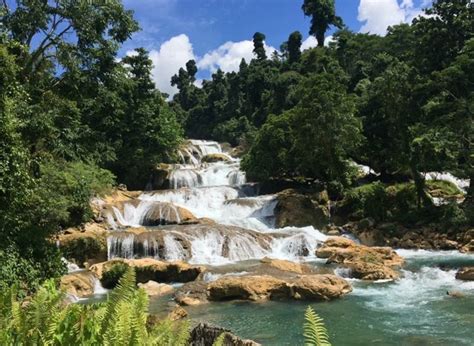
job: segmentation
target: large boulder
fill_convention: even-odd
[[[335,263],[342,264],[351,269],[352,276],[358,278],[366,280],[395,279],[399,277],[398,271],[394,270],[404,264],[404,259],[397,254],[394,250],[388,247],[370,247],[357,244],[353,241],[347,238],[341,237],[330,237],[322,246],[316,250],[316,256],[320,258],[327,258],[329,263]]]
[[[122,262],[130,266],[135,268],[136,272],[137,282],[145,283],[149,281],[164,282],[187,282],[195,280],[205,269],[205,267],[199,266],[194,266],[181,261],[166,262],[144,257],[143,259],[117,259],[93,265],[90,269],[97,277],[101,278],[104,273],[112,268],[116,264]]]
[[[173,286],[166,284],[160,283],[153,281],[149,281],[145,283],[138,283],[138,287],[144,289],[145,292],[150,296],[161,296],[169,294],[173,292],[174,290]]]
[[[272,299],[319,300],[328,300],[340,297],[352,291],[350,284],[342,278],[330,274],[322,275],[317,274],[315,275],[304,275],[293,278],[281,279],[266,275],[256,276],[224,277],[208,284],[208,300],[223,300],[238,299],[255,301]]]
[[[304,275],[292,281],[292,296],[294,299],[309,300],[329,300],[341,297],[342,296],[351,292],[352,288],[347,281],[334,275]]]
[[[95,283],[94,276],[89,272],[83,271],[85,272],[79,272],[68,274],[63,276],[60,281],[60,285],[61,289],[70,294],[75,296],[79,298],[91,295],[94,293],[94,289]]]
[[[459,269],[457,273],[456,274],[456,279],[460,280],[469,281],[474,281],[474,267],[465,267],[460,269]]]
[[[290,189],[280,192],[277,196],[277,204],[275,208],[275,225],[279,228],[290,226],[300,227],[311,226],[320,229],[329,224],[329,211],[327,206],[319,205],[308,196],[297,193],[295,190]]]
[[[150,208],[146,213],[142,221],[142,225],[147,226],[154,226],[161,225],[176,224],[196,222],[196,217],[188,210],[182,207],[176,206],[171,203],[161,202],[153,202]]]
[[[171,203],[165,202],[159,202],[147,201],[135,199],[129,201],[117,203],[113,205],[106,205],[103,213],[112,227],[116,227],[117,225],[125,226],[138,223],[143,226],[152,226],[167,225],[197,223],[197,219],[190,211],[185,208],[177,206]],[[139,221],[132,218],[128,220],[124,217],[127,213],[131,213],[130,209],[137,209],[133,212],[142,214]]]
[[[284,298],[290,296],[290,288],[284,280],[278,279],[271,276],[264,275],[262,276],[256,276],[224,277],[212,282],[208,286],[208,296],[210,300],[228,300],[232,299],[253,300],[253,301],[270,299],[275,298]]]

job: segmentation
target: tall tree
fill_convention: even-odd
[[[264,45],[265,36],[263,33],[257,32],[253,35],[253,43],[254,47],[253,52],[257,58],[258,60],[263,61],[261,60],[266,60],[267,58]]]
[[[311,17],[311,25],[309,33],[316,37],[318,46],[320,47],[324,46],[325,34],[330,26],[334,26],[340,29],[343,27],[343,22],[341,17],[336,16],[335,5],[335,0],[304,0],[302,7],[304,14]]]
[[[288,56],[288,62],[291,64],[298,62],[301,56],[302,34],[298,31],[296,31],[290,34],[287,42]]]

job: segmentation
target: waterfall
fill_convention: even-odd
[[[149,257],[164,260],[184,260],[192,263],[218,265],[234,262],[269,257],[292,260],[313,259],[316,246],[326,239],[325,235],[311,227],[275,229],[275,220],[274,211],[277,204],[276,195],[267,195],[257,196],[255,188],[245,185],[245,175],[240,169],[240,160],[231,158],[224,161],[210,163],[202,162],[203,156],[211,154],[223,154],[222,149],[217,142],[196,140],[190,140],[180,153],[183,164],[174,165],[169,178],[172,189],[147,192],[140,195],[138,199],[113,208],[112,216],[107,216],[111,225],[121,226],[107,238],[109,259],[118,258],[134,258]],[[204,223],[180,224],[184,212],[198,217],[213,220]],[[136,227],[141,226],[159,226],[140,229],[139,233],[127,232],[122,226]]]

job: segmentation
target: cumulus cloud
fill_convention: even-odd
[[[409,23],[416,17],[423,14],[422,8],[427,6],[432,0],[423,0],[419,7],[416,7],[413,0],[360,0],[357,19],[364,23],[359,32],[375,34],[385,35],[387,30],[388,26],[396,25],[402,23]]]
[[[150,50],[150,58],[152,61],[154,66],[152,72],[153,79],[158,89],[171,95],[175,94],[177,92],[177,88],[171,86],[170,81],[172,76],[191,59],[195,59],[192,45],[187,35],[181,34],[170,39],[162,44],[159,50]]]
[[[253,42],[249,40],[242,41],[236,42],[229,41],[218,47],[218,48],[207,53],[196,63],[200,69],[207,70],[214,72],[219,68],[225,72],[238,71],[240,63],[243,57],[248,62],[254,57],[253,52]],[[271,55],[276,49],[270,46],[265,45],[266,54],[270,57]]]
[[[307,49],[316,47],[317,45],[317,41],[315,37],[313,36],[308,36],[302,43],[301,47],[301,51],[303,51]],[[326,46],[330,45],[328,44],[333,41],[333,37],[334,36],[330,35],[326,37],[325,36],[325,41],[324,45]]]

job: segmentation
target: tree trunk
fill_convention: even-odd
[[[318,32],[316,33],[317,45],[318,47],[322,47],[324,46],[325,36],[325,32]]]
[[[414,165],[412,165],[411,169],[413,178],[414,180],[415,188],[417,196],[417,205],[419,209],[423,206],[428,204],[429,203],[429,199],[425,191],[425,178],[418,171]]]

